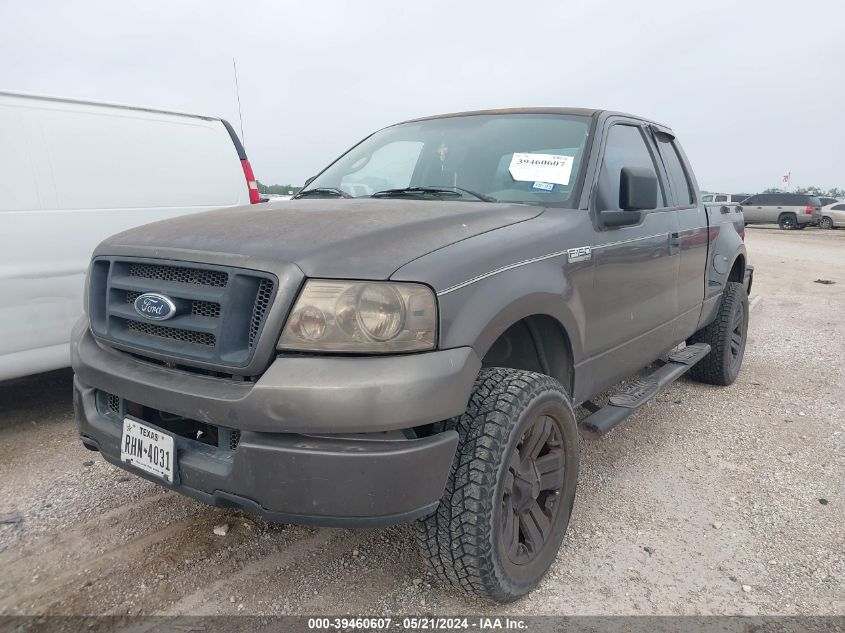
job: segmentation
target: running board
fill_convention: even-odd
[[[634,412],[656,396],[664,387],[678,379],[710,352],[710,345],[705,343],[695,343],[673,353],[668,357],[668,361],[648,376],[638,379],[609,398],[608,404],[594,411],[582,423],[586,429],[600,435],[606,434]]]

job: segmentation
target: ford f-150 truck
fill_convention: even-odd
[[[671,129],[621,112],[552,108],[470,112],[409,121],[375,132],[311,179],[293,201],[209,212],[154,223],[110,237],[95,250],[87,281],[87,312],[73,335],[74,399],[82,442],[111,463],[211,505],[243,508],[275,521],[337,526],[377,526],[416,520],[421,551],[440,578],[468,591],[503,603],[526,593],[538,583],[556,556],[573,509],[579,465],[579,435],[574,407],[586,408],[581,424],[589,437],[606,433],[683,373],[709,384],[730,385],[739,373],[745,347],[752,268],[747,263],[741,208],[729,205],[704,206],[692,170]],[[592,399],[631,376],[601,407]]]

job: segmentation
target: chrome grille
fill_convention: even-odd
[[[170,327],[161,326],[156,324],[134,321],[127,321],[127,328],[148,336],[171,339],[199,345],[209,346],[213,347],[216,341],[215,336],[209,333],[193,331]]]
[[[253,347],[258,334],[266,312],[270,305],[273,292],[273,282],[267,279],[263,279],[260,283],[256,298],[250,325],[249,342],[250,347]]]
[[[220,314],[220,306],[218,303],[205,301],[192,301],[192,315],[203,316],[211,318],[219,318]]]
[[[257,347],[259,337],[277,292],[276,278],[268,273],[238,268],[191,263],[185,264],[115,257],[104,257],[95,259],[90,278],[89,311],[92,332],[100,339],[140,356],[184,366],[196,363],[205,369],[223,371],[249,365]],[[140,295],[148,292],[164,295],[174,304],[175,310],[168,319],[154,320],[136,313],[133,303]]]
[[[194,284],[217,287],[225,287],[228,282],[228,273],[221,271],[143,263],[134,263],[129,266],[128,274],[134,277]]]

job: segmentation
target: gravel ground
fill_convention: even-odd
[[[681,379],[603,440],[582,439],[582,467],[574,517],[552,572],[531,595],[503,608],[469,598],[432,580],[416,551],[410,526],[368,530],[320,529],[270,524],[244,513],[206,507],[114,468],[78,443],[72,417],[70,371],[61,371],[0,384],[0,614],[476,614],[845,614],[845,394],[840,383],[845,375],[845,231],[786,232],[752,227],[746,240],[755,269],[749,341],[742,373],[733,387],[716,388]],[[214,527],[226,523],[231,527],[225,536],[214,535]],[[819,277],[837,282],[831,285],[813,283]]]

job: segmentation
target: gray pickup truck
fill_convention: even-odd
[[[327,167],[291,201],[203,213],[155,223],[110,237],[96,249],[87,279],[87,312],[73,335],[74,399],[82,442],[115,465],[211,505],[243,508],[274,521],[336,526],[378,526],[416,520],[421,551],[439,577],[467,591],[502,602],[524,595],[540,581],[557,554],[573,508],[579,467],[579,435],[574,407],[585,407],[581,422],[587,437],[606,433],[684,373],[709,384],[730,385],[740,370],[746,339],[751,268],[747,263],[741,208],[703,205],[691,168],[669,127],[618,112],[550,108],[460,113],[409,121],[375,132]],[[600,407],[593,398],[633,376]]]

